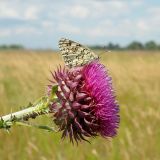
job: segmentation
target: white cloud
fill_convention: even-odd
[[[65,23],[61,23],[60,25],[59,23],[57,30],[61,32],[73,34],[79,34],[81,30],[79,30],[81,29],[73,25]]]
[[[15,1],[15,3],[12,2],[14,1],[0,1],[0,18],[18,19],[25,20],[34,20],[38,19],[38,16],[41,10],[41,6],[39,5],[36,6],[32,4],[23,5],[19,2],[21,1]]]
[[[1,11],[0,16],[2,18],[20,18],[18,13],[14,10],[12,9],[8,10],[4,8],[0,8]]]
[[[153,22],[155,24],[159,24],[160,27],[160,7],[154,6],[156,7],[151,7],[147,10],[148,12],[148,16],[147,16],[149,20]]]
[[[78,21],[79,19],[84,20],[88,20],[97,18],[118,17],[118,16],[128,14],[130,11],[131,6],[125,1],[90,1],[86,1],[82,0],[84,1],[78,1],[66,6],[67,5],[62,6],[61,9],[58,10],[58,16],[62,19],[70,19],[74,18]]]
[[[46,28],[53,28],[54,27],[54,23],[52,21],[46,20],[42,22],[42,26]]]
[[[83,5],[79,4],[73,4],[68,6],[64,6],[59,10],[58,11],[58,15],[62,18],[64,17],[69,18],[84,19],[85,19],[89,16],[90,12],[89,13],[89,8]]]
[[[131,2],[131,4],[134,8],[135,7],[143,6],[145,2],[144,0],[135,0]]]
[[[158,15],[160,15],[160,7],[156,6],[154,7],[150,7],[147,11],[149,12],[147,13]]]
[[[38,19],[38,15],[41,9],[38,7],[33,6],[29,6],[24,12],[24,18],[28,20],[34,20]]]
[[[140,37],[143,38],[143,36],[149,36],[156,32],[157,33],[160,26],[160,24],[158,21],[159,25],[151,20],[149,19],[151,18],[146,19],[142,18],[143,19],[138,19],[134,20],[130,19],[125,19],[120,22],[121,23],[116,24],[115,22],[111,21],[103,22],[99,24],[92,28],[88,29],[85,31],[88,36],[93,37],[119,37],[123,38],[127,37],[134,38]],[[156,30],[157,28],[157,32]]]
[[[0,37],[4,38],[2,37],[8,37],[11,33],[11,31],[7,29],[0,29]]]
[[[137,18],[137,22],[136,24],[141,33],[141,35],[150,35],[151,37],[156,34],[157,35],[159,35],[160,37],[160,29],[159,31],[160,25],[160,7],[154,6],[156,7],[150,7],[150,8],[146,10],[146,15],[143,16],[139,18]]]
[[[19,14],[17,10],[16,10],[7,3],[4,1],[0,1],[0,18],[19,18]]]
[[[37,30],[36,28],[30,27],[18,27],[20,28],[16,28],[12,30],[12,33],[15,34],[19,35],[22,34],[22,35],[29,34],[35,34],[33,35],[37,34],[41,34],[41,31]]]
[[[12,29],[6,28],[8,29],[4,28],[6,29],[3,28],[3,30],[1,27],[0,32],[0,37],[9,37],[15,35],[30,35],[28,34],[34,35],[38,35],[42,33],[42,32],[36,29],[37,28],[29,27],[20,27],[18,28],[10,28]]]
[[[136,26],[138,30],[138,32],[144,35],[145,34],[149,32],[150,28],[150,26],[146,23],[149,23],[143,20],[141,20],[137,22]]]
[[[76,6],[72,6],[69,11],[69,13],[72,17],[85,19],[86,18],[88,17],[89,13],[89,11],[87,7],[79,5],[74,5]]]
[[[92,2],[87,6],[90,8],[90,12],[92,13],[92,17],[96,18],[105,17],[103,18],[108,17],[116,17],[121,15],[126,14],[130,11],[130,6],[127,5],[129,4],[124,1],[102,1],[104,2],[100,1],[94,1]]]

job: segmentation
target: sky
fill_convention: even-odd
[[[97,44],[100,45],[104,45],[110,42],[117,43],[123,46],[135,40],[144,43],[150,40],[153,40],[160,44],[160,0],[57,0],[8,0],[0,0],[0,44],[21,44],[28,48],[53,48],[57,49],[59,39],[63,37],[79,42],[82,44],[93,45]]]

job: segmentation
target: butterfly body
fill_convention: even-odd
[[[61,39],[60,39],[59,43],[59,47],[63,58],[66,65],[71,68],[73,67],[82,66],[90,62],[99,58],[97,55],[88,48],[78,43],[68,39],[63,38]]]

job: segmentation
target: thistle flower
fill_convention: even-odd
[[[113,137],[116,135],[120,120],[119,115],[119,109],[114,93],[111,82],[111,78],[108,73],[105,69],[105,67],[96,60],[92,62],[81,67],[76,67],[71,69],[63,68],[59,67],[57,71],[52,74],[54,79],[49,87],[49,93],[51,88],[56,82],[58,85],[58,91],[55,92],[58,98],[58,101],[52,103],[50,108],[53,113],[54,122],[58,126],[60,131],[62,131],[62,140],[66,137],[70,137],[70,141],[74,144],[74,139],[78,144],[78,141],[84,140],[88,141],[85,137],[94,137],[100,135],[105,138],[109,137]]]

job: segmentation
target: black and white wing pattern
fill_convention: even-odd
[[[64,38],[63,38],[61,39],[60,39],[59,43],[59,47],[63,58],[66,65],[70,68],[80,66],[82,66],[90,62],[99,58],[98,55],[97,55],[88,48],[78,43],[68,39]]]

